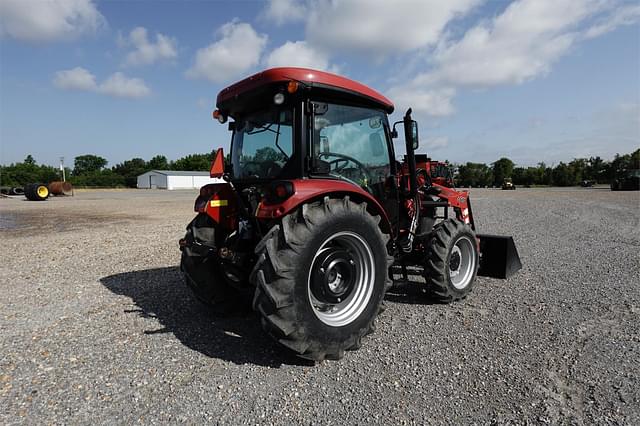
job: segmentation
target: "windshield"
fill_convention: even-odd
[[[243,179],[277,178],[292,154],[292,111],[288,109],[269,109],[256,112],[239,118],[235,123],[235,130],[232,141],[231,152],[234,178]]]
[[[450,177],[451,173],[450,169],[446,164],[436,163],[432,163],[431,166],[431,177],[441,177],[446,178]]]
[[[390,159],[387,147],[385,126],[386,122],[386,117],[384,113],[376,110],[352,106],[320,103],[314,103],[313,140],[312,150],[315,160],[315,171],[346,179],[369,191],[375,191],[374,187],[383,183],[389,174]]]

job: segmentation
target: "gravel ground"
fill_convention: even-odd
[[[220,320],[210,317],[188,292],[179,275],[177,242],[191,216],[195,191],[108,191],[78,192],[74,198],[55,198],[42,203],[0,198],[0,307],[0,423],[213,423],[282,424],[547,423],[560,424],[603,423],[640,424],[640,194],[593,189],[499,191],[473,189],[474,212],[481,232],[514,235],[524,268],[508,281],[480,278],[474,291],[465,301],[449,305],[434,305],[422,295],[420,283],[398,284],[387,297],[388,308],[379,319],[377,332],[342,360],[311,365],[297,360],[264,336],[254,315]]]

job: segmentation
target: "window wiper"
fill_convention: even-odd
[[[267,131],[274,132],[272,133],[276,134],[275,145],[286,159],[285,161],[290,158],[283,149],[279,146],[279,137],[281,133],[280,131],[281,123],[277,123],[277,130],[270,129],[274,123],[271,123],[267,126],[260,126],[258,130],[253,130],[249,132],[246,132],[246,134],[251,135],[258,134]],[[250,122],[255,125],[256,123]]]
[[[279,123],[278,122],[276,134],[275,145],[286,159],[285,161],[289,161],[289,157],[284,150],[280,147],[279,143],[280,129],[281,124]]]
[[[247,134],[252,135],[261,133],[267,131],[269,131],[276,134],[279,134],[280,123],[278,123],[278,130],[274,130],[270,128],[274,125],[274,123],[270,123],[267,125],[254,126],[258,128],[258,130],[253,130],[249,132],[246,132]],[[250,122],[255,125],[258,123],[256,123]]]
[[[248,122],[254,125],[254,129],[257,127],[258,130],[255,130],[247,131],[246,134],[251,135],[258,134],[267,131],[274,131],[269,128],[272,126],[272,122],[267,126],[264,125],[256,126],[257,124],[258,123]]]

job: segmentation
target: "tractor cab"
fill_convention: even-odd
[[[214,117],[223,123],[230,119],[229,128],[232,132],[230,148],[230,162],[223,172],[240,191],[250,188],[258,194],[257,199],[269,198],[273,200],[293,196],[285,189],[320,188],[322,193],[346,191],[368,198],[373,197],[386,214],[397,220],[398,199],[394,177],[397,172],[393,158],[395,157],[387,115],[393,111],[393,104],[385,97],[360,83],[325,72],[298,68],[274,68],[252,76],[221,91],[218,97]],[[258,216],[271,216],[268,200],[259,207]],[[292,186],[276,190],[279,181],[294,181]]]

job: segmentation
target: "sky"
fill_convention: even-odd
[[[617,153],[628,153],[640,147],[640,2],[616,0],[341,0],[185,1],[0,0],[0,165],[21,161],[30,153],[39,163],[57,165],[61,156],[69,166],[77,155],[94,154],[105,157],[111,166],[136,156],[147,160],[160,153],[170,159],[229,146],[230,133],[210,117],[219,90],[260,70],[276,66],[302,66],[338,73],[373,87],[396,103],[395,121],[411,106],[420,125],[421,151],[441,161],[490,163],[504,156],[523,166],[597,156],[610,159]],[[402,143],[397,142],[397,153],[403,153]]]

